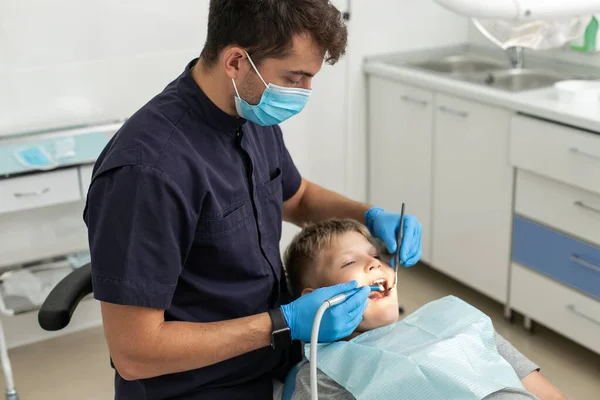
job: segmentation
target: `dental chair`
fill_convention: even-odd
[[[57,331],[63,329],[69,324],[73,314],[79,303],[87,296],[93,293],[91,263],[76,269],[67,276],[54,287],[44,302],[38,313],[38,322],[41,328],[47,331]],[[291,400],[293,394],[295,389],[296,375],[300,369],[307,361],[302,361],[293,367],[287,375],[283,388],[281,397],[274,397],[274,400]]]

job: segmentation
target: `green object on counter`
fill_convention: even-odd
[[[588,25],[582,37],[571,44],[570,48],[577,51],[588,52],[593,52],[600,51],[599,44],[600,46],[600,33],[598,17],[594,16]]]

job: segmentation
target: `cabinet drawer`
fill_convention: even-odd
[[[600,246],[600,195],[574,187],[521,170],[518,170],[517,181],[515,211],[521,215],[540,222],[556,229],[573,235]]]
[[[0,180],[0,213],[5,213],[65,203],[79,200],[81,196],[79,185],[79,179],[77,168],[71,168],[69,169],[42,173],[19,177]]]
[[[510,141],[510,161],[516,167],[534,172],[600,194],[600,135],[581,130],[522,116],[514,116],[512,119]]]
[[[513,261],[536,270],[585,293],[600,299],[600,247],[593,246],[546,227],[520,217],[515,217],[513,228]]]
[[[87,165],[79,168],[79,170],[81,186],[82,197],[85,199],[87,195],[91,182],[93,169],[94,165]]]
[[[535,320],[580,344],[600,354],[600,302],[566,287],[550,279],[513,262],[512,268],[510,292],[510,307],[529,316]]]

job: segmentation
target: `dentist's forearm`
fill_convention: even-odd
[[[305,180],[305,187],[301,188],[302,192],[300,197],[291,222],[301,225],[304,223],[313,223],[332,218],[350,218],[365,224],[365,214],[372,206],[351,200],[337,193],[328,190],[318,185]]]
[[[272,327],[271,319],[267,313],[227,321],[210,323],[201,323],[170,321],[164,321],[161,311],[101,303],[106,336],[110,353],[117,370],[122,377],[127,380],[146,379],[163,375],[193,370],[215,364],[252,351],[269,346]]]

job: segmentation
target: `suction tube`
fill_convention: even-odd
[[[318,309],[315,316],[311,333],[310,362],[310,376],[311,398],[313,400],[318,400],[317,360],[317,354],[318,338],[321,321],[324,314],[327,309],[343,302],[352,294],[361,289],[359,288],[348,292],[337,295],[325,301]],[[381,285],[370,286],[371,291],[384,291],[384,287]]]
[[[339,295],[326,301],[321,305],[316,313],[311,334],[310,363],[310,376],[311,398],[313,400],[318,400],[318,391],[317,368],[317,350],[319,329],[322,318],[326,310],[332,305],[330,302],[340,296],[344,296],[340,303],[348,296],[344,295]]]

